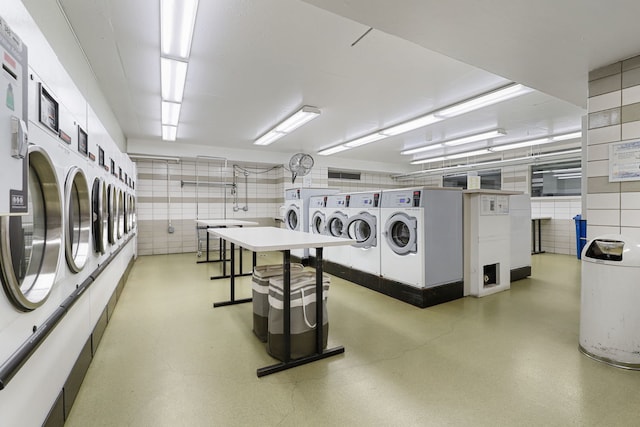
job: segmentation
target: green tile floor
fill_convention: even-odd
[[[547,254],[532,256],[533,277],[513,283],[511,290],[479,299],[469,297],[423,310],[334,277],[329,295],[329,346],[345,345],[345,354],[258,379],[255,369],[275,363],[252,333],[252,304],[212,308],[212,302],[228,299],[228,280],[209,281],[209,276],[218,272],[220,264],[196,264],[195,254],[138,257],[66,425],[72,426],[521,426],[637,426],[640,422],[640,372],[617,369],[584,357],[578,350],[580,283],[580,263],[575,257]],[[237,298],[250,296],[250,276],[238,280]],[[259,254],[259,264],[280,262],[280,254]]]

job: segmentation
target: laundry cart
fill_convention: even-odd
[[[582,254],[582,274],[579,349],[586,355],[600,361],[622,368],[640,370],[640,295],[640,244],[627,237],[619,235],[606,235],[594,239],[587,244]]]
[[[254,267],[252,278],[252,294],[253,316],[253,333],[263,342],[267,342],[269,304],[268,300],[269,290],[269,281],[273,278],[282,278],[283,272],[283,268],[282,264],[275,264],[271,265],[263,265]],[[295,277],[303,272],[303,265],[299,263],[291,263],[290,267],[291,277]]]
[[[290,291],[291,295],[290,304],[290,352],[291,359],[297,359],[316,353],[316,305],[318,299],[316,293],[316,272],[306,272],[295,276],[291,275],[290,284]],[[270,355],[280,360],[285,360],[284,317],[284,286],[282,277],[270,278],[269,291],[269,305],[267,350]],[[328,327],[328,317],[326,309],[326,303],[330,282],[329,276],[323,275],[322,287],[323,319],[323,348],[327,347]]]

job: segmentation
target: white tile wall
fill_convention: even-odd
[[[621,125],[611,126],[602,128],[594,129],[588,131],[588,145],[600,144],[612,142],[620,140],[621,130]]]
[[[588,102],[588,109],[589,113],[610,109],[620,106],[621,96],[621,90],[612,92],[590,98]]]
[[[550,219],[541,221],[542,243],[542,249],[547,252],[554,253],[576,255],[576,247],[575,224],[573,217],[581,213],[581,197],[577,196],[569,197],[543,197],[531,199],[532,209],[532,217],[549,217]]]
[[[622,124],[622,140],[640,138],[640,121],[631,122]]]
[[[620,195],[621,209],[640,209],[640,193],[636,192],[632,193],[621,193]]]
[[[591,209],[607,209],[616,208],[620,207],[620,199],[621,201],[620,193],[597,193],[593,194],[587,194],[587,206]]]
[[[627,105],[635,103],[640,102],[640,86],[636,86],[628,88],[622,90],[622,105]]]
[[[588,224],[606,226],[620,226],[620,211],[616,209],[589,209],[588,207],[587,214]]]

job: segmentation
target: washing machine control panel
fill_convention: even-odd
[[[422,190],[410,190],[404,190],[386,191],[382,193],[380,205],[386,208],[390,207],[397,208],[422,207]]]
[[[286,189],[285,192],[285,200],[300,200],[300,191],[299,187],[294,189]]]
[[[2,66],[0,73],[0,89],[2,93],[0,105],[0,167],[3,171],[3,177],[0,195],[0,215],[23,215],[27,213],[28,199],[28,180],[27,131],[28,107],[27,103],[28,89],[28,77],[27,48],[1,17],[0,20],[0,59]]]
[[[377,208],[379,205],[379,193],[366,193],[362,194],[351,194],[349,201],[349,207],[364,208]]]
[[[314,196],[309,198],[309,206],[312,208],[320,208],[325,207],[326,197],[327,196]]]
[[[347,207],[347,196],[345,195],[330,195],[332,196],[327,196],[326,207],[329,208],[343,208]]]

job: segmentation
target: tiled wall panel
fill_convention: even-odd
[[[621,234],[633,237],[640,237],[640,181],[621,182],[609,182],[609,145],[616,142],[640,139],[640,55],[593,71],[589,74],[589,126],[587,146],[587,207],[588,237],[592,238],[604,234]]]

